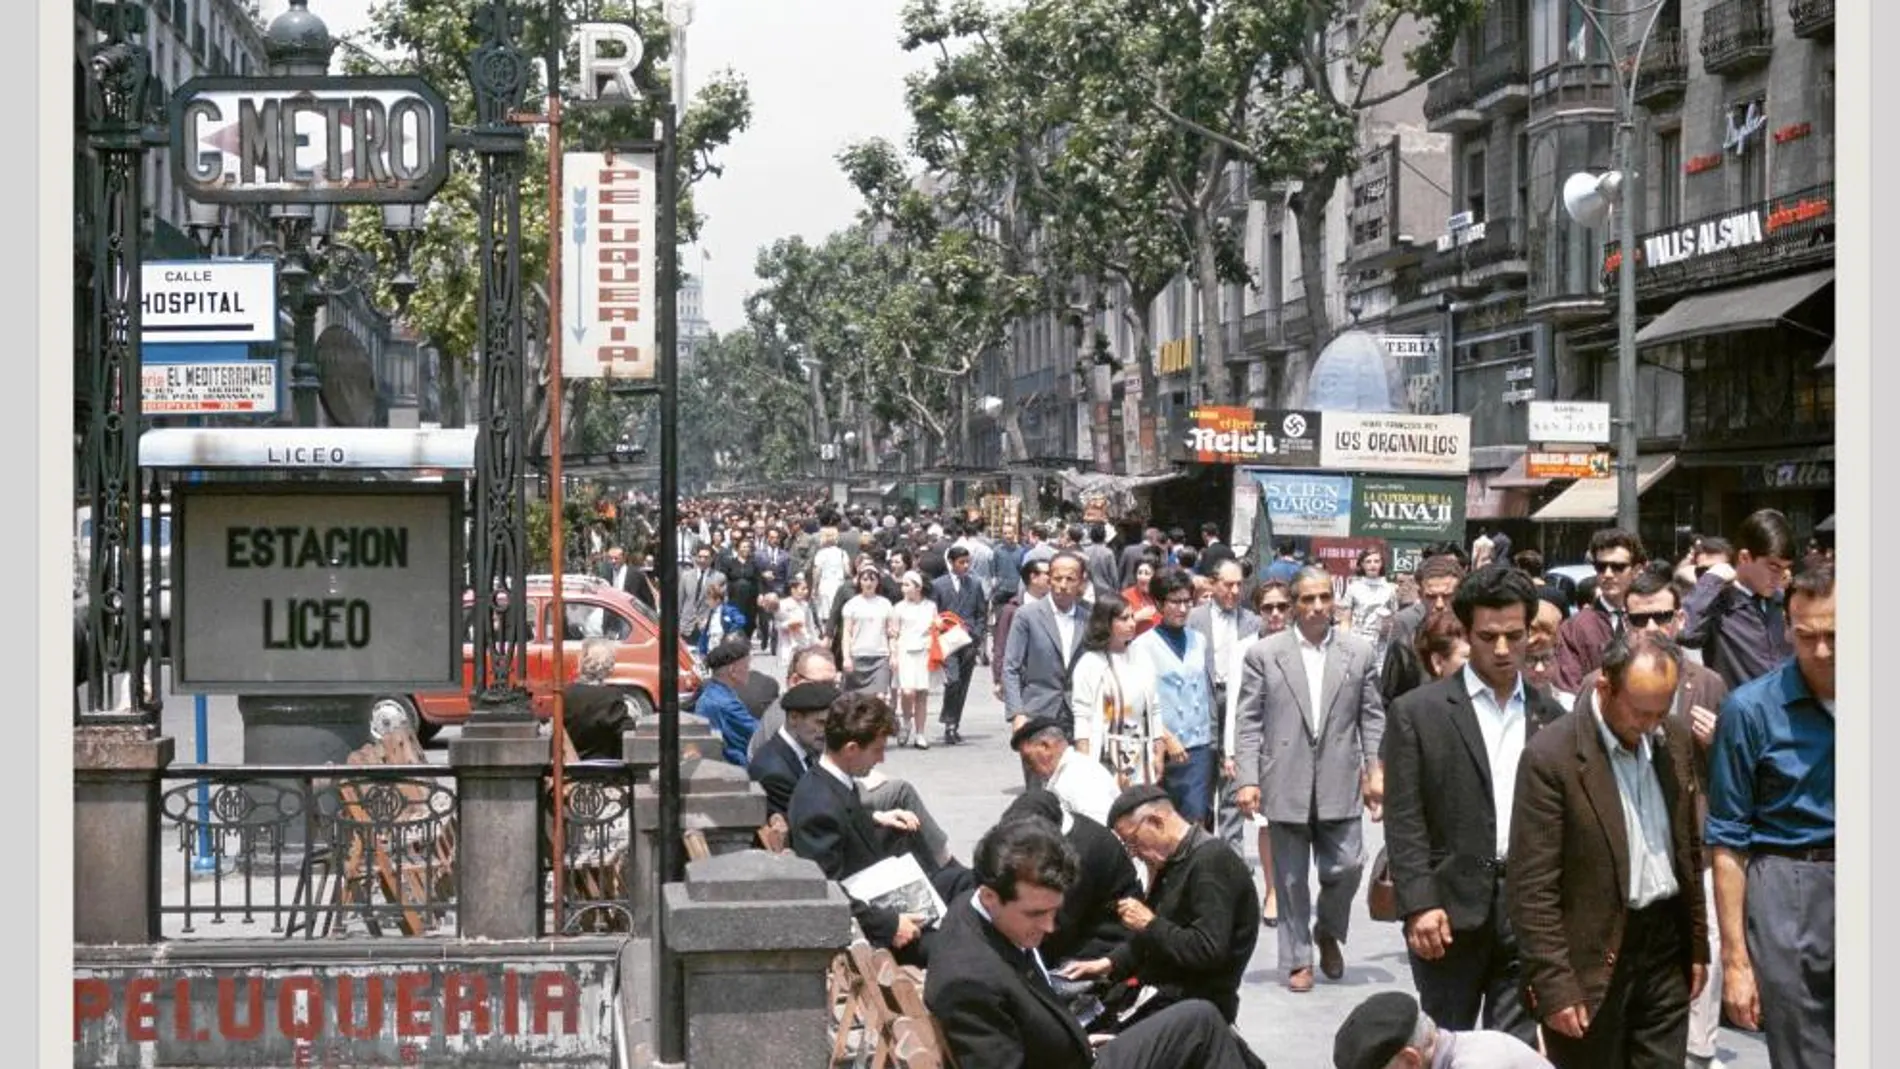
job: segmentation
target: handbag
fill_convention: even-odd
[[[944,658],[951,657],[974,642],[973,638],[958,616],[947,612],[940,615],[937,622],[936,635],[938,645]]]
[[[1368,912],[1372,920],[1380,922],[1397,922],[1401,920],[1387,850],[1382,846],[1373,862],[1367,896]]]

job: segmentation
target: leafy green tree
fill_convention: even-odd
[[[477,262],[479,159],[472,151],[452,151],[449,178],[433,200],[412,256],[412,270],[419,283],[404,319],[466,377],[478,350],[480,274]],[[480,42],[472,19],[484,0],[382,0],[371,7],[369,28],[352,39],[344,64],[351,73],[402,73],[419,75],[445,97],[453,127],[465,128],[474,122],[474,100],[466,64]],[[629,21],[642,29],[647,64],[652,64],[662,98],[634,101],[623,107],[575,109],[563,113],[563,148],[568,151],[596,150],[633,140],[650,139],[671,81],[664,65],[671,44],[660,3],[622,0],[562,0],[564,21],[569,28],[586,14],[596,21]],[[692,208],[693,187],[703,178],[720,174],[719,151],[750,125],[752,108],[748,86],[735,71],[716,71],[695,93],[679,123],[679,246],[698,239],[704,218]],[[527,286],[528,333],[544,354],[549,242],[547,137],[545,127],[531,125],[522,184],[522,277]],[[568,451],[608,449],[617,434],[597,442],[589,428],[616,428],[625,422],[630,403],[608,397],[595,383],[568,382],[563,426],[570,436]],[[387,304],[394,257],[376,212],[358,210],[349,218],[348,241],[374,254],[382,272],[381,299]],[[516,42],[538,60],[545,55],[549,32],[546,4],[518,5],[523,22]],[[546,374],[529,375],[530,410],[539,412],[531,442],[539,449],[546,426]],[[542,112],[547,91],[539,62],[525,103],[529,112]],[[567,42],[562,69],[575,70],[576,45]],[[589,406],[602,410],[602,420],[588,419]]]
[[[748,481],[777,481],[798,478],[816,462],[816,448],[803,415],[807,397],[802,386],[763,351],[763,343],[755,331],[741,330],[711,337],[699,348],[690,370],[681,376],[678,432],[683,482],[689,485],[705,485],[728,480],[729,473],[742,469]]]

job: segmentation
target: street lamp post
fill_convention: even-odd
[[[1615,169],[1605,174],[1578,173],[1567,180],[1563,191],[1566,208],[1576,222],[1590,229],[1601,225],[1607,213],[1614,212],[1618,233],[1618,356],[1615,419],[1617,446],[1617,526],[1633,533],[1639,530],[1639,513],[1636,330],[1635,242],[1634,207],[1639,195],[1633,163],[1635,96],[1643,54],[1667,0],[1652,0],[1647,4],[1623,10],[1598,9],[1579,2],[1578,6],[1606,47],[1619,74],[1615,85],[1617,112]],[[1614,41],[1602,21],[1611,18],[1646,17],[1641,34],[1625,68],[1614,62]]]

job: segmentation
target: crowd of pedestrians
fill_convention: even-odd
[[[841,881],[888,857],[911,854],[949,908],[942,919],[857,904],[864,936],[927,970],[926,999],[960,1065],[1260,1065],[1235,1032],[1242,975],[1265,928],[1282,982],[1296,994],[1342,977],[1360,893],[1403,932],[1415,995],[1376,995],[1340,1024],[1335,1060],[1341,1066],[1708,1067],[1723,1025],[1761,1031],[1776,1069],[1833,1065],[1833,565],[1831,552],[1799,552],[1788,519],[1765,509],[1676,562],[1651,560],[1634,532],[1602,529],[1588,543],[1593,576],[1579,591],[1546,576],[1542,556],[1487,531],[1474,546],[1436,545],[1399,576],[1381,551],[1363,553],[1345,583],[1282,544],[1258,571],[1205,527],[1198,542],[1153,525],[1123,546],[1113,527],[1076,523],[992,532],[974,515],[903,520],[788,503],[728,516],[716,529],[694,514],[681,534],[681,614],[715,676],[756,649],[776,649],[789,673],[769,717],[709,715],[791,825],[792,847]],[[1026,787],[965,862],[952,857],[916,789],[877,770],[887,745],[959,744],[967,687],[986,662]],[[1365,821],[1384,822],[1384,851],[1367,858]],[[1258,886],[1244,860],[1250,838],[1262,863]]]

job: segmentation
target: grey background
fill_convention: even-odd
[[[178,643],[180,686],[203,692],[242,688],[245,692],[337,690],[356,693],[460,683],[462,650],[456,622],[462,590],[458,578],[459,509],[452,488],[402,488],[400,492],[368,492],[343,489],[284,493],[279,485],[233,493],[224,487],[180,488],[174,640]],[[408,567],[230,569],[225,562],[225,532],[235,525],[316,527],[393,525],[408,528]],[[289,598],[361,598],[371,605],[371,643],[361,650],[265,650],[262,603]]]

